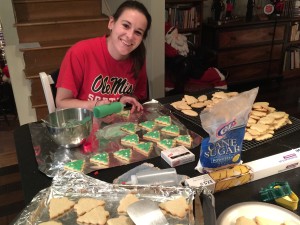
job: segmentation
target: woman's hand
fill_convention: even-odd
[[[112,103],[108,100],[106,99],[102,100],[97,100],[95,103],[94,107],[102,105],[108,104]]]
[[[138,111],[138,112],[142,110],[143,110],[143,106],[140,104],[136,98],[129,96],[122,96],[119,101],[125,105],[126,103],[127,105],[127,103],[132,105],[131,111],[130,112],[132,113],[136,111]]]

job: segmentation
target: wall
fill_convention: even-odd
[[[30,81],[26,79],[24,73],[23,74],[24,63],[22,54],[19,50],[18,44],[19,42],[17,32],[14,26],[15,21],[14,18],[13,8],[11,0],[1,0],[0,17],[3,27],[4,36],[6,44],[5,51],[9,69],[11,77],[11,81],[15,99],[20,125],[31,122],[36,121],[36,117],[35,110],[32,109],[30,99],[31,92],[31,88]]]

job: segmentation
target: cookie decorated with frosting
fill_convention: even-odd
[[[169,116],[161,116],[156,118],[155,118],[154,122],[158,125],[163,126],[167,126],[171,125],[171,117]]]
[[[81,160],[77,160],[66,163],[64,166],[65,169],[74,171],[78,172],[82,172],[84,168],[85,162],[82,158]]]
[[[128,119],[130,116],[130,110],[123,110],[120,112],[116,113],[117,115]]]
[[[168,125],[170,126],[163,127],[161,130],[162,133],[165,134],[166,134],[170,136],[178,136],[180,134],[180,130],[178,126],[176,125]]]
[[[150,156],[149,155],[153,149],[153,143],[151,142],[140,142],[140,143],[134,146],[133,149],[146,156]]]
[[[104,153],[97,154],[93,156],[90,158],[90,162],[97,164],[108,166],[109,164],[109,154],[106,152],[102,152]]]
[[[153,121],[147,121],[139,123],[139,126],[144,130],[149,131],[153,131],[155,127],[155,122]]]
[[[156,130],[155,131],[151,131],[144,134],[143,137],[145,140],[152,141],[156,142],[160,140],[160,132]]]
[[[125,146],[132,147],[139,143],[139,138],[137,134],[130,134],[132,135],[128,135],[122,138],[121,139],[121,144]]]
[[[176,141],[173,139],[164,139],[162,140],[158,142],[157,141],[157,145],[160,149],[164,150],[172,148],[176,146]]]
[[[129,123],[122,125],[120,128],[121,130],[125,132],[130,134],[134,134],[136,132],[137,128],[137,124],[133,123]]]
[[[121,160],[123,160],[127,162],[129,162],[131,158],[132,152],[133,151],[129,148],[125,149],[121,149],[113,153],[115,157]]]
[[[191,148],[192,142],[193,141],[191,136],[189,135],[180,135],[174,139],[176,140],[176,141],[178,145],[180,145],[184,146],[188,148]]]

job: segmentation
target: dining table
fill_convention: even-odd
[[[52,178],[47,176],[39,170],[36,158],[30,131],[29,124],[24,124],[14,130],[14,140],[16,149],[19,168],[24,196],[25,204],[29,204],[37,193],[51,185]],[[215,210],[217,218],[226,209],[238,203],[249,202],[261,202],[260,190],[266,187],[273,182],[280,182],[284,181],[288,182],[291,188],[296,195],[300,196],[300,167],[277,173],[273,175],[222,191],[214,193],[215,203]],[[270,139],[270,140],[242,151],[242,159],[244,163],[250,162],[256,160],[300,147],[300,128],[295,130],[279,137]],[[110,183],[116,178],[144,162],[150,163],[159,168],[163,169],[171,167],[160,157],[154,157],[141,162],[137,162],[121,166],[104,169],[94,172],[89,173],[88,175],[97,179]],[[201,144],[190,150],[195,154],[195,161],[175,167],[178,174],[186,175],[189,177],[193,177],[201,175],[195,168],[199,159],[200,149]],[[203,128],[188,118],[175,113],[174,115],[190,130],[198,134],[204,138],[207,134]],[[174,96],[170,96],[157,99],[162,105],[167,106],[175,100]],[[293,211],[293,212],[300,216],[300,207]]]

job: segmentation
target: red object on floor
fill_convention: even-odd
[[[212,88],[220,88],[227,89],[227,83],[225,79],[225,76],[217,69],[213,67],[211,67],[206,70],[202,76],[198,79],[189,78],[185,85],[185,91],[191,92],[196,91],[201,89]],[[166,76],[165,81],[165,87],[170,89],[174,87],[174,83],[167,74]]]

